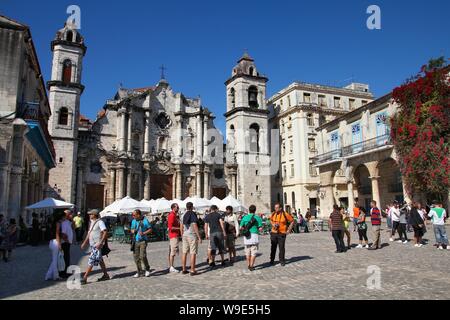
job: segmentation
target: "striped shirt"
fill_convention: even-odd
[[[342,215],[341,213],[337,211],[333,211],[330,216],[331,224],[331,230],[344,230],[343,219]]]
[[[375,207],[370,210],[371,215],[371,221],[372,225],[381,225],[381,214],[380,210],[376,207]]]

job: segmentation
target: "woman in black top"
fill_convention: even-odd
[[[414,230],[415,246],[416,247],[420,247],[422,246],[421,242],[424,234],[424,222],[417,209],[418,206],[416,202],[414,202],[410,211],[410,223]]]

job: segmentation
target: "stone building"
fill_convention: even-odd
[[[394,149],[390,137],[390,132],[388,119],[395,113],[396,105],[389,94],[323,125],[318,128],[320,145],[319,154],[314,160],[320,175],[320,196],[322,213],[326,214],[332,211],[332,205],[337,204],[353,207],[355,198],[359,198],[359,204],[369,209],[372,198],[382,208],[394,200],[403,201],[406,196],[403,192],[403,184]]]
[[[251,57],[246,52],[232,71],[232,76],[225,82],[227,93],[226,129],[227,133],[227,175],[230,180],[231,194],[242,201],[245,206],[256,205],[261,212],[270,212],[271,206],[271,166],[269,130],[269,112],[266,102],[266,84],[268,79],[259,73]]]
[[[47,94],[40,67],[29,28],[22,24],[6,17],[0,15],[0,213],[10,218],[17,218],[21,215],[27,222],[25,207],[41,200],[46,196],[49,176],[49,170],[55,166],[55,151],[48,130],[48,121],[51,115]]]
[[[313,158],[317,156],[320,142],[317,138],[316,128],[372,101],[374,96],[369,92],[369,87],[365,84],[353,83],[343,88],[334,87],[300,82],[294,82],[268,99],[271,112],[270,124],[272,129],[277,129],[280,148],[279,157],[279,171],[272,176],[272,199],[285,205],[289,209],[301,209],[303,213],[308,208],[314,209],[320,204],[319,193],[320,178],[313,163]]]

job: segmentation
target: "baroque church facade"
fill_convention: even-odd
[[[269,115],[265,99],[267,78],[260,76],[252,59],[246,53],[233,69],[231,78],[226,81],[227,99],[226,121],[229,146],[225,146],[222,135],[214,126],[215,115],[202,104],[200,98],[190,98],[174,90],[163,76],[156,86],[136,89],[119,88],[114,97],[108,100],[93,122],[80,114],[80,98],[84,88],[82,84],[82,61],[87,49],[80,33],[67,24],[63,29],[59,30],[52,44],[53,58],[52,77],[48,84],[50,105],[52,110],[49,128],[56,150],[56,167],[50,171],[49,184],[53,193],[66,201],[76,204],[78,210],[102,208],[116,200],[128,196],[138,200],[164,197],[168,199],[184,199],[190,196],[223,198],[230,194],[239,199],[247,206],[253,203],[258,204],[263,212],[270,212],[270,177],[263,172],[270,158],[268,133]]]

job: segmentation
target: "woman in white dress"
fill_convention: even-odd
[[[52,258],[49,268],[45,277],[45,280],[60,280],[58,268],[58,256],[61,250],[61,237],[60,239],[61,222],[60,222],[64,214],[65,213],[59,211],[54,213],[51,234],[51,239],[49,243],[49,247],[51,252]]]

